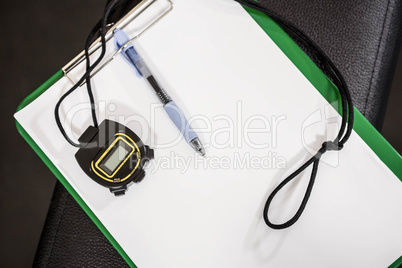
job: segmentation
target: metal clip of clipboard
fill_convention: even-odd
[[[121,19],[110,28],[107,32],[105,37],[106,41],[110,40],[113,36],[113,31],[117,28],[123,29],[127,25],[136,18],[138,17],[156,2],[161,0],[143,0]],[[91,77],[95,75],[105,66],[110,62],[132,41],[138,38],[158,22],[170,12],[173,8],[173,4],[172,0],[163,0],[168,3],[168,7],[157,17],[148,25],[143,29],[128,42],[119,49],[108,59],[98,68],[93,71]],[[85,52],[83,51],[78,55],[66,65],[62,69],[64,76],[73,84],[75,84],[73,80],[69,75],[70,72],[85,60]],[[94,41],[89,50],[89,54],[91,55],[101,47],[101,38],[99,37]],[[80,86],[86,83],[84,82]]]

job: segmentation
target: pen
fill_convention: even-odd
[[[139,77],[145,77],[149,84],[155,91],[169,117],[180,131],[190,146],[198,153],[203,156],[205,155],[205,150],[197,134],[188,122],[184,114],[181,110],[166,92],[159,84],[148,68],[144,61],[135,49],[132,43],[129,43],[130,39],[122,30],[116,29],[114,31],[114,36],[116,44],[119,49],[124,45],[123,51],[125,56],[135,69]]]

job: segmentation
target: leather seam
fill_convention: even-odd
[[[57,223],[57,228],[53,237],[51,244],[51,248],[49,252],[46,257],[46,259],[44,263],[45,267],[48,267],[48,263],[49,259],[52,254],[54,248],[54,244],[59,230],[60,224],[61,223],[63,218],[64,218],[64,213],[68,199],[68,193],[65,198],[65,200],[62,206],[62,210],[60,218]]]
[[[386,23],[388,16],[390,4],[391,0],[389,0],[387,4],[386,11],[384,17],[383,24],[380,37],[378,44],[378,47],[375,58],[369,86],[364,108],[364,112],[363,115],[366,116],[367,109],[367,105],[369,101],[371,95],[374,77],[375,72],[378,64],[378,60],[379,54],[383,40]]]

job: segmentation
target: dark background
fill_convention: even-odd
[[[34,1],[30,0],[22,1],[2,1],[3,14],[0,19],[3,30],[3,37],[0,43],[1,63],[1,114],[2,125],[1,130],[2,147],[0,159],[1,166],[0,183],[0,264],[5,267],[24,267],[31,266],[44,222],[56,180],[56,178],[17,132],[13,115],[19,103],[29,94],[67,63],[83,49],[86,36],[96,22],[101,16],[105,1],[95,0],[88,0],[52,1],[48,0]],[[400,54],[382,132],[388,141],[401,153],[402,147],[402,54]]]

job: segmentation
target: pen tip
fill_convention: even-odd
[[[201,156],[205,158],[206,156],[205,150],[201,151],[203,152],[199,152]]]
[[[202,157],[206,157],[206,153],[204,148],[203,148],[201,144],[196,150]]]
[[[196,138],[194,138],[190,143],[190,144],[196,152],[200,154],[201,156],[205,157],[206,153],[204,148],[198,137]]]

